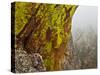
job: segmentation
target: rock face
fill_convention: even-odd
[[[15,54],[15,64],[16,72],[27,72],[44,71],[58,71],[63,70],[63,66],[66,66],[65,70],[66,69],[74,69],[74,66],[72,65],[76,65],[73,62],[73,54],[71,46],[67,46],[70,39],[71,33],[72,21],[72,17],[77,7],[77,5],[68,5],[50,4],[44,4],[40,3],[38,4],[32,3],[28,3],[28,5],[25,3],[15,3],[16,7],[16,14],[15,12],[16,17],[15,22],[16,22],[15,26],[17,27],[16,31],[17,33],[16,37],[21,43],[23,47],[24,48],[20,48],[16,49]],[[30,19],[26,19],[27,14],[30,14],[31,11]],[[23,23],[24,24],[22,28],[20,25],[22,24],[22,21],[27,21],[27,23],[25,22],[26,24]],[[27,11],[28,12],[23,12],[23,11]],[[18,45],[19,43],[15,44]],[[73,43],[69,44],[72,45],[72,44]],[[64,64],[65,62],[66,64],[66,65]],[[22,17],[17,17],[20,16]],[[68,48],[69,47],[71,48]]]
[[[42,56],[38,53],[33,53],[32,55],[32,59],[33,67],[37,69],[39,71],[46,71],[46,70]]]
[[[66,44],[67,48],[65,51],[65,57],[64,68],[63,66],[64,70],[68,70],[79,69],[81,68],[81,64],[80,60],[77,55],[75,49],[74,50],[73,39],[71,35],[71,38],[69,40],[67,46]]]
[[[28,54],[23,48],[24,47],[19,46],[21,47],[16,48],[15,51],[15,71],[16,73],[20,73],[35,72],[41,72],[46,71],[46,69],[43,58],[42,57],[39,53]],[[72,37],[71,38],[66,46],[67,46],[67,49],[65,51],[65,56],[64,60],[60,61],[63,62],[62,66],[62,70],[67,70],[78,69],[82,66],[79,64],[81,64],[79,59],[77,57],[74,50],[73,42]],[[76,64],[78,65],[75,65]]]
[[[23,48],[18,48],[20,49],[16,49],[15,52],[15,72],[17,73],[21,73],[34,72],[41,72],[42,70],[42,72],[46,70],[44,66],[44,65],[43,61],[42,56],[37,53],[32,53],[34,54],[30,55],[25,51],[24,52]]]

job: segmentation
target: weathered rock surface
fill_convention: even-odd
[[[33,58],[32,55],[28,54],[27,52],[22,49],[24,48],[18,48],[20,49],[16,49],[15,52],[15,72],[18,73],[23,73],[32,72],[36,72],[45,71],[46,70],[44,66],[43,67],[43,63],[42,57],[41,55],[41,60],[38,62],[37,59],[37,58]],[[37,67],[34,66],[36,61],[38,63],[39,63],[37,66],[36,64]],[[39,58],[40,55],[38,54],[39,55],[38,58]],[[40,64],[41,61],[42,63],[42,64]],[[37,60],[34,60],[35,59]]]

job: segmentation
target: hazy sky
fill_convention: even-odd
[[[97,17],[98,15],[97,14],[98,10],[97,12],[97,7],[95,6],[79,6],[76,11],[73,17],[72,24],[72,34],[74,35],[78,35],[75,33],[78,33],[76,32],[80,30],[84,31],[92,29],[92,30],[96,32],[94,33],[97,33]]]

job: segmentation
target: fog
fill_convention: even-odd
[[[97,12],[97,7],[93,6],[79,6],[76,11],[73,17],[72,22],[72,32],[73,42],[74,48],[74,52],[77,57],[77,58],[80,62],[78,63],[82,66],[79,67],[83,69],[86,68],[84,69],[89,68],[96,68],[97,66],[97,15],[98,17]]]
[[[97,15],[98,17],[97,13],[98,15],[97,11],[97,7],[93,6],[79,6],[76,11],[73,17],[72,24],[72,33],[74,41],[78,36],[78,33],[81,32],[86,32],[93,31],[96,35],[97,33]]]

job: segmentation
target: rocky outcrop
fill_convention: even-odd
[[[78,6],[76,5],[67,5],[53,4],[31,3],[28,4],[23,2],[23,3],[18,2],[20,3],[15,3],[16,7],[15,6],[16,10],[15,16],[16,14],[15,21],[16,30],[17,34],[16,37],[18,40],[18,41],[16,45],[18,45],[20,41],[23,47],[18,47],[15,52],[15,66],[16,72],[28,72],[45,71],[56,71],[63,70],[63,66],[67,66],[66,67],[65,69],[70,69],[74,68],[73,60],[73,55],[72,50],[73,49],[67,48],[71,46],[67,46],[70,39],[71,33],[72,21],[72,17],[75,11]],[[31,10],[32,15],[31,13],[30,18],[26,20],[27,15],[30,10]],[[65,65],[64,62],[68,63]],[[30,6],[31,8],[31,9],[29,8]],[[20,26],[23,25],[23,27]],[[72,45],[72,44],[73,43],[69,44]],[[22,12],[25,11],[27,12]],[[23,24],[21,23],[24,22]],[[19,8],[20,6],[20,10]],[[46,70],[45,68],[46,66]],[[22,17],[19,17],[20,16]],[[69,66],[70,65],[72,66]]]
[[[37,53],[33,53],[32,55],[27,53],[24,49],[23,51],[23,48],[18,48],[20,49],[16,49],[15,52],[15,72],[17,73],[21,73],[34,72],[41,72],[42,70],[42,72],[46,70],[44,65],[43,60],[41,55]]]

